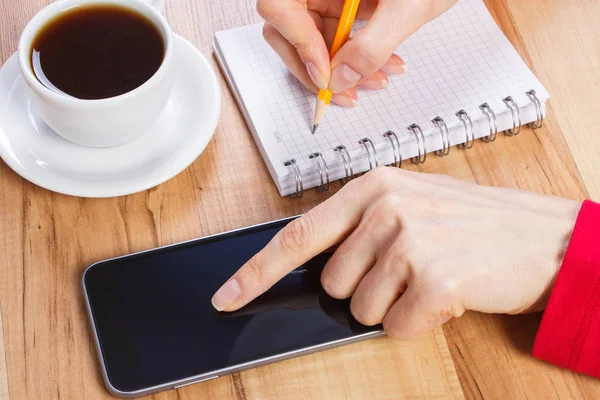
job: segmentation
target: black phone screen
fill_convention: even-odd
[[[108,379],[113,388],[123,392],[132,392],[295,350],[377,331],[382,328],[361,326],[350,314],[348,300],[336,300],[326,295],[320,286],[320,272],[331,254],[323,253],[289,274],[268,291],[243,309],[233,313],[218,313],[211,305],[211,296],[236,270],[267,244],[270,240],[289,220],[285,220],[98,263],[91,266],[84,274],[84,284]]]

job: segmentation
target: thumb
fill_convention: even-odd
[[[356,32],[351,39],[336,53],[331,62],[332,70],[329,88],[333,93],[338,93],[356,85],[361,78],[370,76],[383,67],[398,45],[418,29],[426,22],[423,1],[417,1],[381,0],[366,27]]]

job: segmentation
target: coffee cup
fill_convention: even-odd
[[[137,138],[149,130],[165,107],[169,98],[173,79],[173,37],[171,29],[159,11],[143,0],[60,0],[45,7],[28,23],[21,36],[18,48],[18,60],[21,73],[26,84],[28,96],[33,109],[47,125],[59,135],[77,144],[94,147],[109,147],[121,145]],[[110,5],[125,7],[148,19],[159,31],[164,43],[164,56],[160,65],[154,74],[142,84],[131,91],[112,97],[96,99],[83,99],[67,95],[42,84],[36,75],[32,62],[32,47],[37,34],[49,23],[64,14],[81,6]]]

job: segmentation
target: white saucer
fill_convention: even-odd
[[[109,197],[129,194],[153,187],[171,178],[189,166],[201,153],[209,142],[216,128],[220,114],[221,94],[216,74],[204,56],[190,43],[178,35],[174,35],[176,75],[171,96],[164,111],[153,128],[141,137],[125,145],[109,148],[94,148],[77,145],[57,135],[36,115],[27,98],[25,84],[20,74],[16,54],[11,57],[0,70],[0,156],[13,170],[32,183],[53,191],[75,196],[90,197]]]

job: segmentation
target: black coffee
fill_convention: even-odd
[[[165,46],[161,33],[155,25],[143,15],[124,7],[109,5],[78,6],[71,11],[65,12],[42,28],[33,42],[32,51],[32,64],[38,78],[42,83],[47,85],[45,79],[57,88],[74,97],[82,99],[99,99],[117,96],[133,90],[148,80],[159,68],[164,58]]]

